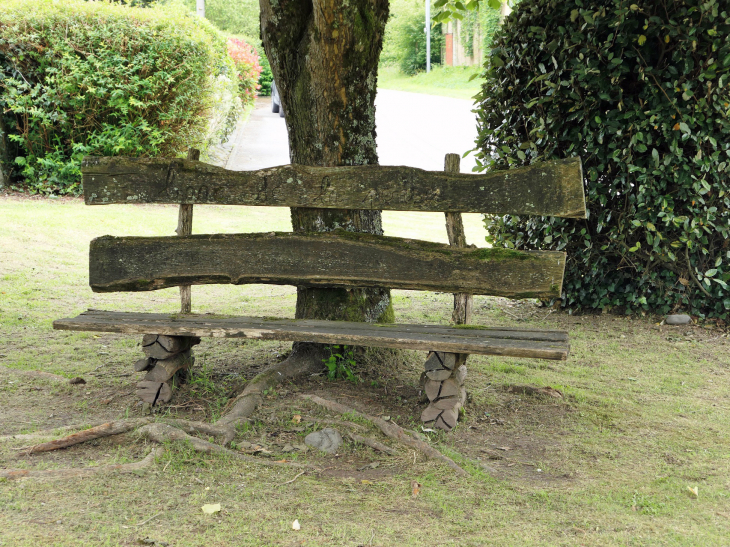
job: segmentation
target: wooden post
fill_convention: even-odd
[[[461,213],[445,212],[446,224],[446,228],[450,245],[457,247],[467,247],[466,240]],[[471,320],[473,301],[472,295],[459,293],[454,295],[454,309],[452,317],[455,324],[468,324]],[[446,154],[445,159],[445,171],[451,173],[460,173],[460,156],[457,154]]]
[[[146,372],[144,379],[137,384],[137,394],[146,405],[154,406],[158,403],[168,403],[172,396],[172,389],[176,377],[184,381],[186,369],[190,368],[194,362],[191,346],[200,342],[200,338],[165,336],[154,334],[146,334],[143,339],[142,347],[147,357],[135,363],[135,370],[139,372]],[[193,204],[180,204],[178,217],[177,236],[191,235],[192,231],[193,211]],[[191,285],[183,285],[179,287],[181,300],[181,313],[186,314],[191,313]],[[187,155],[188,160],[199,161],[200,151],[194,148],[189,148]]]
[[[468,354],[431,352],[426,361],[423,382],[426,395],[431,403],[422,413],[421,420],[447,431],[451,430],[457,423],[459,411],[466,401],[466,392],[463,384],[466,376],[466,361]],[[445,212],[446,228],[450,245],[456,247],[467,247],[461,212]],[[468,324],[471,319],[473,304],[473,295],[464,293],[455,293],[454,298],[454,307],[452,318],[455,324]],[[445,154],[445,173],[460,173],[460,156],[456,154]]]
[[[179,208],[178,225],[176,232],[178,236],[182,236],[191,235],[192,231],[193,211],[193,204],[180,204]],[[191,313],[191,285],[180,286],[181,308],[181,313]],[[187,159],[194,161],[199,161],[200,153],[198,149],[192,148],[188,150]]]

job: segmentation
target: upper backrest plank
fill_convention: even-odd
[[[208,204],[449,212],[532,215],[584,218],[586,214],[581,161],[577,158],[544,162],[525,167],[479,174],[466,174],[431,171],[410,167],[368,165],[364,166],[320,167],[287,165],[254,171],[232,171],[199,162],[180,159],[148,159],[117,157],[86,157],[82,165],[83,181],[86,203],[90,205],[121,203],[203,203]]]
[[[184,284],[236,284],[259,283],[327,287],[375,287],[483,294],[516,298],[540,297],[555,298],[560,297],[566,254],[561,252],[458,248],[436,243],[338,231],[334,233],[302,234],[287,233],[267,234],[224,234],[175,237],[101,237],[92,241],[90,249],[90,285],[95,292],[136,291],[154,290]]]

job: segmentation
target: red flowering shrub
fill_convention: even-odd
[[[257,91],[260,87],[258,83],[259,78],[262,68],[259,62],[259,56],[255,48],[251,45],[242,40],[231,37],[228,41],[228,52],[235,64],[239,74],[239,84],[238,82],[239,95],[244,106],[252,103],[256,97]]]

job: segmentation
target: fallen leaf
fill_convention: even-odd
[[[300,423],[302,418],[301,415],[297,414],[294,414],[292,418],[292,422],[297,424]]]
[[[368,485],[369,485],[374,483],[372,481],[363,479],[362,481],[361,479],[361,484]]]
[[[298,531],[301,529],[301,526],[297,518],[292,524],[292,528],[293,530]]]
[[[698,498],[698,488],[697,486],[693,487],[687,486],[687,490],[690,495],[695,498]]]
[[[495,447],[499,450],[506,451],[512,450],[510,449],[512,448],[504,446],[506,447]]]
[[[416,481],[412,481],[412,497],[416,497],[419,495],[420,491],[422,485]]]
[[[211,515],[221,511],[221,506],[218,502],[218,504],[207,504],[202,506],[202,511],[207,514]]]
[[[422,425],[421,427],[422,431],[425,432],[437,432],[434,429],[430,428],[424,428]]]

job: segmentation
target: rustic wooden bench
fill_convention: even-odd
[[[448,154],[444,173],[406,167],[368,166],[330,168],[289,165],[248,172],[234,172],[188,159],[138,159],[106,157],[87,157],[82,166],[85,197],[87,205],[131,203],[181,204],[178,237],[99,237],[90,245],[90,284],[94,292],[141,291],[197,284],[284,284],[314,287],[382,287],[455,293],[454,326],[230,317],[190,314],[189,289],[182,288],[184,313],[172,315],[89,310],[75,318],[54,321],[55,329],[143,334],[144,357],[134,367],[147,373],[138,386],[139,396],[152,403],[169,401],[171,377],[192,364],[191,347],[203,337],[233,337],[426,350],[425,392],[430,401],[421,419],[447,430],[454,426],[464,399],[465,356],[469,353],[566,360],[569,351],[568,334],[561,331],[469,326],[472,294],[522,298],[560,298],[566,256],[564,252],[526,251],[467,247],[461,221],[461,212],[554,216],[584,218],[586,214],[580,158],[552,161],[505,171],[477,174],[459,174],[459,156]],[[351,232],[190,235],[193,204],[213,204],[445,212],[450,245]]]

